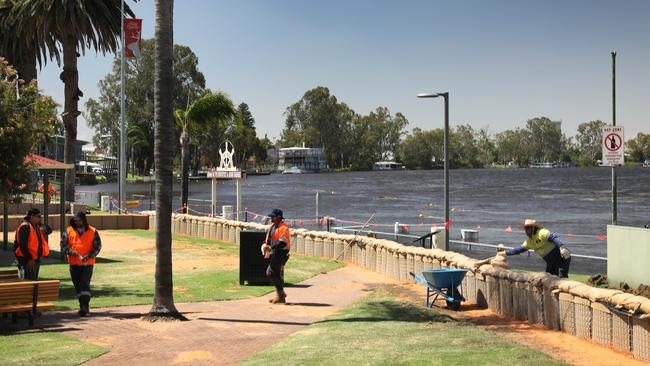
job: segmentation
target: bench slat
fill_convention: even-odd
[[[27,304],[23,303],[22,304],[0,305],[0,313],[26,312],[31,311],[32,309],[32,304],[30,303]],[[37,305],[37,309],[42,310],[50,310],[54,308],[54,304],[50,303],[40,303]]]

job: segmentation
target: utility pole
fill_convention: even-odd
[[[612,225],[617,225],[617,183],[616,166],[612,164],[611,171],[612,200]],[[611,52],[612,62],[612,125],[616,127],[616,51]]]

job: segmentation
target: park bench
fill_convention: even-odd
[[[56,280],[36,281],[22,281],[17,279],[10,282],[0,281],[0,313],[7,314],[12,314],[12,322],[16,322],[18,313],[26,312],[28,315],[29,326],[33,326],[34,318],[38,311],[50,310],[54,308],[53,302],[59,298],[60,281]]]
[[[10,270],[0,270],[0,281],[5,281],[18,280],[19,276],[18,275],[18,269],[14,269]]]

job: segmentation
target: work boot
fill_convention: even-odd
[[[276,290],[276,294],[277,294],[275,299],[269,301],[273,304],[282,304],[286,303],[286,296],[287,296],[285,292],[281,290],[280,291]]]

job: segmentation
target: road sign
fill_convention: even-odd
[[[607,166],[611,166],[624,165],[624,128],[621,126],[604,126],[602,132],[602,165]]]
[[[220,179],[242,179],[243,177],[242,171],[238,170],[218,170],[218,169],[215,171],[211,171],[207,173],[207,177],[209,178]]]

